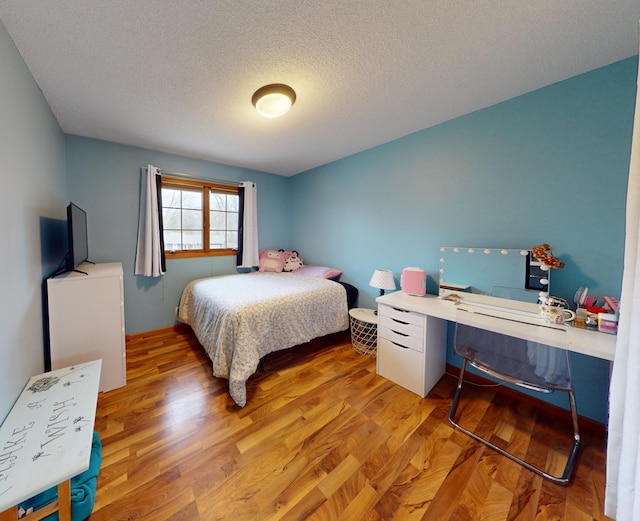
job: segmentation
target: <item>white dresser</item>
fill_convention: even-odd
[[[102,358],[102,369],[99,390],[104,392],[126,385],[126,365],[124,311],[123,272],[121,263],[110,263],[94,264],[84,263],[78,269],[87,273],[69,272],[47,281],[51,368],[53,370]]]
[[[424,398],[445,372],[446,350],[442,348],[446,343],[446,321],[404,308],[402,306],[378,304],[378,321],[377,373]]]

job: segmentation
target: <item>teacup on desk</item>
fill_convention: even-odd
[[[546,304],[540,304],[540,312],[541,316],[547,323],[560,324],[573,321],[576,315],[573,311],[560,306],[553,306]]]

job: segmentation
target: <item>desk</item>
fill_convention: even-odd
[[[22,518],[24,520],[38,520],[58,510],[60,521],[70,521],[70,479],[89,468],[101,366],[101,359],[35,376],[31,378],[0,428],[0,521],[19,519],[17,505],[23,501],[54,486],[58,485],[58,501]]]
[[[577,328],[570,325],[547,324],[538,314],[538,304],[514,302],[515,309],[504,308],[504,300],[488,298],[477,301],[467,301],[466,295],[459,304],[431,295],[419,297],[399,292],[394,292],[377,298],[378,306],[388,306],[399,310],[418,313],[428,318],[432,323],[439,320],[457,322],[515,337],[550,345],[559,348],[611,361],[614,359],[616,336],[609,334]],[[446,352],[446,335],[443,341],[427,342],[424,348],[424,358]]]

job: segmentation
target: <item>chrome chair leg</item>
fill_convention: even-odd
[[[535,473],[558,484],[567,485],[569,481],[579,448],[581,441],[578,424],[578,417],[573,390],[568,390],[573,427],[573,445],[565,466],[563,473],[559,476],[552,475],[518,457],[463,427],[455,421],[455,417],[459,402],[467,360],[463,358],[457,385],[448,417],[450,422],[454,427],[476,440],[484,444]]]

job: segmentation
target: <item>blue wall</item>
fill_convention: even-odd
[[[359,287],[361,307],[375,307],[376,290],[367,285],[375,267],[391,269],[397,278],[404,267],[417,265],[428,271],[428,292],[437,294],[440,246],[468,246],[502,248],[529,248],[547,241],[567,266],[552,275],[552,294],[571,299],[577,287],[587,285],[592,295],[620,295],[624,241],[625,200],[634,109],[637,58],[632,58],[533,92],[293,177],[292,182],[292,245],[304,255],[344,270],[343,279]],[[582,415],[606,422],[609,363],[576,354],[572,359],[576,376],[578,406]],[[447,362],[460,365],[450,348]]]
[[[1,302],[0,327],[0,419],[1,423],[29,378],[44,371],[43,345],[42,280],[56,268],[60,252],[66,251],[65,206],[66,189],[65,178],[64,136],[40,91],[5,29],[0,22],[0,170],[2,174],[0,217],[2,228],[3,253],[0,274]]]
[[[366,286],[374,267],[392,268],[397,277],[404,266],[421,266],[430,273],[429,292],[435,293],[440,245],[523,248],[548,241],[568,267],[553,274],[553,293],[570,298],[578,286],[589,285],[592,295],[620,294],[624,238],[624,209],[637,69],[637,58],[626,60],[406,137],[291,178],[287,178],[154,151],[63,134],[4,28],[0,25],[0,160],[6,197],[0,210],[9,252],[0,274],[3,296],[0,349],[0,418],[4,417],[28,376],[43,370],[41,280],[54,270],[65,250],[64,208],[72,200],[88,212],[90,255],[95,262],[122,261],[125,272],[125,320],[128,334],[165,327],[174,323],[174,310],[184,285],[193,278],[236,271],[232,257],[170,260],[167,275],[159,280],[133,276],[141,167],[150,163],[164,170],[181,171],[208,178],[255,181],[258,185],[260,245],[264,248],[296,248],[308,262],[343,268],[343,278],[360,288],[360,306],[374,307],[375,290]],[[580,413],[605,423],[609,364],[577,355],[573,357]],[[448,361],[458,364],[450,351]]]
[[[149,163],[163,170],[182,172],[206,178],[235,181],[247,180],[257,182],[260,246],[264,248],[289,248],[290,229],[289,210],[290,195],[288,178],[104,141],[68,135],[66,139],[68,199],[87,211],[89,248],[89,258],[94,262],[122,262],[124,271],[125,313],[125,324],[127,335],[165,327],[175,324],[175,308],[179,303],[181,292],[189,281],[201,277],[235,272],[235,257],[215,257],[178,259],[167,261],[167,274],[159,278],[151,278],[134,275],[134,269],[137,233],[141,169]]]

